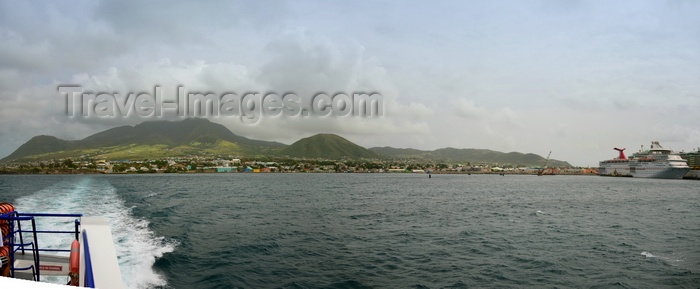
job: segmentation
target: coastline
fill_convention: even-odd
[[[109,173],[97,171],[69,170],[38,171],[16,170],[11,171],[5,170],[0,170],[0,175],[172,175],[185,174],[189,175],[196,174],[219,174],[223,175],[228,174],[294,174],[298,173],[325,174],[346,174],[350,173],[355,174],[404,174],[427,175],[497,175],[501,176],[512,175],[532,175],[537,176],[537,172],[481,172],[483,171],[475,172],[413,172],[409,171],[399,172],[373,171],[357,171],[349,172],[327,171],[277,171],[255,172],[218,172],[215,170],[198,170],[178,172],[165,172],[161,171],[153,172],[127,172]],[[588,176],[599,176],[595,173],[565,172],[554,174],[545,174],[541,176],[569,175]]]

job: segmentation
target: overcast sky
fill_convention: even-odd
[[[66,116],[65,98],[58,93],[57,85],[72,84],[89,89],[122,92],[148,90],[159,84],[169,94],[180,84],[189,90],[205,89],[217,92],[294,92],[304,97],[320,91],[337,92],[375,91],[383,95],[384,117],[266,118],[252,125],[227,117],[208,118],[250,138],[290,143],[316,133],[335,133],[366,147],[383,146],[435,149],[444,147],[489,149],[548,155],[581,166],[597,166],[597,161],[616,156],[613,147],[627,147],[631,152],[655,139],[671,149],[688,151],[700,145],[700,1],[562,1],[201,1],[2,1],[0,5],[0,157],[6,156],[33,136],[45,134],[73,141],[118,125],[133,125],[150,119],[138,117],[86,118]]]

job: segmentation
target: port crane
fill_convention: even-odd
[[[539,170],[537,175],[540,176],[542,176],[547,167],[551,154],[551,151],[549,151],[549,153],[546,159],[546,161],[543,167]]]

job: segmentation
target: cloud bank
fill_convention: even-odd
[[[387,146],[432,149],[443,147],[477,148],[545,154],[552,149],[552,157],[580,165],[596,165],[598,160],[613,156],[612,146],[634,147],[657,139],[670,148],[688,150],[700,146],[700,129],[696,124],[700,104],[700,4],[693,1],[616,2],[576,1],[391,2],[379,1],[354,3],[298,1],[213,1],[205,3],[147,1],[77,1],[69,3],[0,1],[0,155],[7,155],[34,135],[46,134],[68,139],[79,139],[116,125],[132,125],[148,120],[140,117],[80,118],[65,116],[65,100],[57,91],[56,86],[70,84],[97,91],[124,92],[150,90],[157,84],[171,95],[179,84],[189,90],[294,93],[307,100],[317,92],[379,92],[384,99],[383,117],[263,118],[253,126],[222,117],[210,119],[248,137],[289,143],[317,133],[336,133],[365,146]]]

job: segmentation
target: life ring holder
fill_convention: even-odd
[[[0,276],[9,277],[10,275],[10,268],[9,264],[11,263],[10,254],[11,249],[9,242],[5,242],[4,239],[11,234],[10,229],[10,221],[2,219],[4,220],[0,220]],[[11,213],[15,211],[14,207],[11,203],[0,202],[0,215],[5,215]]]

